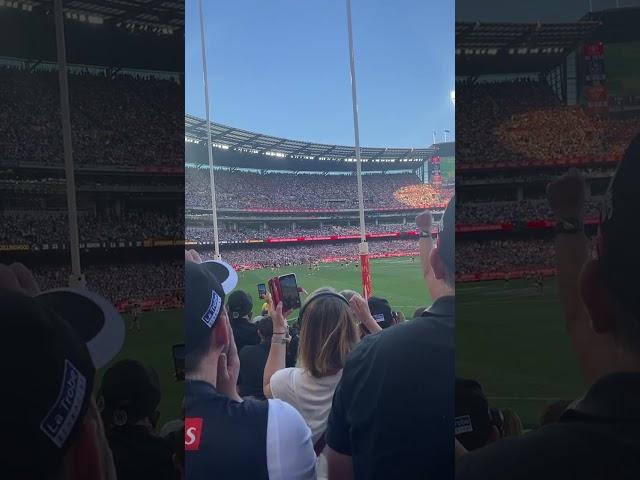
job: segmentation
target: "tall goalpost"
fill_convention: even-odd
[[[346,0],[350,66],[352,106],[354,130],[356,162],[357,185],[358,191],[359,215],[360,237],[359,252],[361,268],[363,296],[367,299],[372,295],[372,288],[369,264],[369,255],[368,244],[366,240],[366,230],[364,208],[361,163],[361,158],[359,132],[359,120],[358,116],[355,59],[353,43],[352,22],[352,4],[351,0]]]
[[[211,133],[211,129],[209,108],[208,81],[205,40],[203,15],[202,8],[202,0],[199,0],[199,14],[202,60],[204,84],[206,120],[207,128],[207,146],[209,167],[210,179],[210,192],[213,224],[214,244],[214,259],[218,260],[221,259],[219,248],[218,221],[217,216],[217,207],[215,191],[215,182],[212,156]]]
[[[65,37],[63,7],[62,0],[54,0],[54,14],[60,99],[63,141],[64,164],[67,202],[67,210],[69,225],[69,232],[71,263],[71,274],[69,278],[69,285],[73,287],[85,287],[85,278],[81,271],[79,243],[78,220],[72,144],[69,97]]]

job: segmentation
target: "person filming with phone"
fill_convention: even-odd
[[[335,388],[341,377],[343,367],[347,357],[359,340],[360,336],[355,317],[349,302],[332,288],[323,288],[312,293],[302,307],[299,316],[300,332],[297,368],[285,368],[285,356],[289,333],[287,318],[288,311],[283,311],[283,302],[278,302],[275,306],[271,294],[267,294],[270,315],[273,320],[273,333],[269,355],[264,372],[264,393],[267,398],[277,398],[285,401],[295,407],[301,414],[311,429],[316,452],[320,454],[324,448],[324,434]],[[324,456],[320,455],[318,466],[318,478],[326,478],[326,467]],[[378,328],[370,314],[368,320],[372,329]],[[361,296],[359,299],[367,306]]]
[[[311,480],[316,478],[315,466],[316,460],[309,428],[300,415],[292,406],[279,400],[244,400],[239,396],[236,387],[240,363],[228,315],[224,305],[225,297],[234,288],[238,278],[230,266],[220,261],[198,263],[200,257],[194,252],[186,252],[185,272],[186,276],[185,323],[186,346],[185,365],[185,466],[189,479],[235,479],[244,478],[270,480]]]

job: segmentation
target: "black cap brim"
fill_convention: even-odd
[[[125,324],[120,314],[111,303],[96,293],[87,290],[74,288],[61,288],[43,292],[37,296],[40,301],[71,325],[86,345],[96,369],[101,368],[111,361],[120,351],[124,342],[125,334]]]

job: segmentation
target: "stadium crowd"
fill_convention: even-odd
[[[502,240],[481,241],[459,240],[456,244],[456,253],[457,257],[456,270],[457,275],[500,272],[507,273],[514,270],[531,270],[554,267],[554,251],[553,242],[546,240],[538,240],[530,239],[522,240],[506,239]]]
[[[267,224],[267,228],[261,228],[257,226],[253,228],[239,224],[238,230],[234,230],[227,224],[220,224],[219,235],[220,241],[243,241],[255,239],[275,238],[282,237],[322,236],[345,235],[360,235],[359,227],[327,224],[321,227],[298,226],[294,228],[290,225],[278,224]],[[206,242],[211,243],[213,238],[213,227],[186,227],[186,239],[191,241]],[[397,223],[391,224],[367,225],[367,233],[375,233],[404,232],[414,230],[416,225]]]
[[[248,172],[219,170],[215,173],[217,207],[221,209],[351,209],[358,209],[357,183],[354,175],[333,175],[278,173],[269,173],[261,174]],[[453,193],[453,189],[447,187],[438,192],[432,185],[421,184],[417,176],[410,174],[374,174],[363,176],[363,189],[365,208],[423,208],[430,205],[446,203]],[[210,208],[211,204],[208,169],[187,168],[185,174],[185,201],[186,207]],[[246,191],[247,195],[239,194]]]
[[[323,243],[319,244],[312,243],[308,244],[279,246],[266,248],[253,246],[249,249],[221,249],[221,255],[223,259],[235,267],[243,267],[260,268],[289,265],[301,265],[325,261],[329,259],[351,261],[358,261],[358,243]],[[417,255],[416,240],[379,240],[369,243],[370,254],[396,254]],[[213,252],[203,252],[204,258],[213,258]]]
[[[165,214],[147,211],[124,213],[120,215],[97,215],[89,213],[80,214],[78,220],[80,242],[86,243],[99,242],[132,241],[141,241],[147,239],[183,239],[183,212],[178,212],[174,215]],[[40,248],[44,244],[68,244],[69,240],[68,224],[66,220],[66,213],[58,212],[4,212],[0,218],[2,222],[0,226],[0,244],[24,244]]]
[[[183,263],[176,261],[152,262],[89,264],[83,265],[83,273],[86,279],[87,288],[98,293],[115,304],[123,302],[141,302],[147,300],[158,300],[182,297],[184,288],[184,280]],[[33,274],[41,289],[45,290],[67,285],[71,272],[69,268],[50,265],[33,268]]]
[[[182,166],[184,145],[165,133],[183,130],[184,110],[178,92],[183,88],[177,82],[148,77],[119,74],[111,78],[102,73],[73,69],[69,74],[69,84],[74,162],[79,165],[156,166]],[[0,67],[0,104],[4,106],[0,111],[0,159],[4,161],[49,164],[63,164],[62,127],[61,123],[57,71],[31,71],[6,65]]]
[[[524,163],[531,160],[553,160],[575,158],[596,159],[615,154],[622,154],[629,142],[640,130],[638,122],[632,119],[620,119],[610,116],[595,116],[581,107],[562,105],[559,98],[546,82],[528,79],[509,81],[478,83],[467,81],[456,83],[456,94],[459,98],[457,116],[456,161],[464,163],[493,162],[511,162],[518,160]]]
[[[475,203],[459,203],[456,215],[456,219],[459,224],[503,223],[542,220],[547,220],[552,218],[552,211],[550,210],[547,202],[543,200],[522,200],[518,201]],[[589,218],[597,218],[602,199],[595,196],[585,204],[587,216]]]

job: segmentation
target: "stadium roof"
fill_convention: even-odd
[[[594,32],[601,24],[597,21],[582,21],[573,23],[500,23],[456,22],[456,75],[471,75],[545,71],[561,63],[564,58]]]
[[[212,122],[211,126],[212,144],[219,149],[265,155],[270,157],[309,160],[355,162],[355,147],[338,145],[324,144],[281,138],[248,131]],[[361,147],[361,158],[363,162],[388,163],[398,163],[406,168],[413,168],[434,156],[437,151],[434,147],[422,148],[409,148]],[[206,144],[207,140],[206,120],[186,114],[185,119],[185,142]]]
[[[171,33],[184,29],[184,18],[185,12],[184,1],[176,0],[66,0],[63,5],[66,17],[75,20],[101,24],[106,23],[121,24],[125,27],[146,31],[156,28],[167,30],[158,33]],[[30,0],[25,2],[19,1],[15,3],[32,5],[33,10],[42,9],[53,9],[53,0]]]
[[[64,0],[67,61],[72,64],[142,69],[157,71],[184,72],[184,2],[176,0]],[[0,3],[0,30],[5,41],[0,42],[0,56],[25,60],[26,65],[43,61],[56,61],[57,57],[52,0],[8,0]]]

